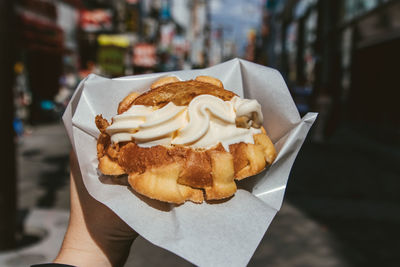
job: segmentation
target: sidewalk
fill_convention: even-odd
[[[319,144],[305,143],[297,158],[291,174],[286,193],[286,199],[312,219],[327,228],[341,244],[340,248],[341,254],[352,266],[399,266],[400,258],[398,251],[400,244],[400,196],[399,192],[400,184],[400,149],[398,139],[390,138],[390,135],[377,127],[356,125],[342,125],[325,144]]]
[[[61,124],[51,124],[33,128],[32,134],[23,138],[20,142],[18,151],[19,169],[19,208],[28,209],[29,213],[25,222],[25,228],[45,232],[45,238],[29,247],[18,250],[0,254],[0,266],[26,266],[31,263],[51,261],[55,256],[60,246],[68,221],[69,198],[68,189],[68,156],[70,148],[69,141]],[[315,221],[293,206],[290,201],[285,201],[281,210],[272,223],[250,262],[248,266],[350,266],[342,255],[341,248],[342,244],[338,242],[329,229]],[[193,266],[176,255],[157,247],[140,237],[133,244],[131,253],[126,266]]]
[[[32,128],[32,133],[24,136],[19,140],[17,148],[17,159],[18,191],[18,205],[20,209],[31,209],[36,207],[69,210],[69,152],[71,148],[65,129],[61,123],[56,124],[43,125]]]

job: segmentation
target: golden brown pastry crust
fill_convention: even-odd
[[[117,175],[128,174],[128,182],[134,190],[145,196],[167,202],[180,204],[188,200],[199,204],[205,200],[214,200],[228,198],[236,192],[236,184],[234,180],[240,180],[258,173],[273,162],[276,156],[275,148],[263,129],[261,134],[254,134],[254,144],[239,143],[230,145],[228,153],[220,143],[211,149],[195,149],[183,146],[173,146],[167,147],[159,145],[148,148],[140,147],[132,141],[116,144],[111,143],[110,137],[105,131],[109,123],[98,114],[95,121],[100,133],[97,144],[97,153],[99,161],[99,170],[105,175]],[[234,95],[231,91],[224,90],[219,80],[205,75],[193,81],[181,82],[176,82],[172,79],[162,81],[150,91],[139,96],[130,94],[120,103],[121,111],[127,109],[133,104],[148,104],[161,106],[171,100],[177,105],[187,105],[195,96],[207,93],[229,101]],[[174,99],[169,95],[175,93]],[[187,85],[190,89],[185,89]]]
[[[123,99],[120,103],[118,107],[118,114],[122,114],[123,112],[127,111],[132,104],[132,103],[139,95],[139,93],[135,92],[131,92],[130,94]]]
[[[233,92],[223,89],[223,87],[217,86],[213,84],[202,81],[191,80],[189,81],[183,81],[168,83],[161,86],[157,87],[142,94],[132,101],[132,105],[137,105],[154,106],[161,107],[165,105],[170,102],[173,102],[175,105],[180,106],[188,105],[193,98],[199,95],[206,94],[212,95],[220,98],[225,101],[228,101],[236,95]]]
[[[151,84],[150,89],[152,90],[163,85],[174,82],[179,82],[179,79],[177,77],[173,76],[167,76],[169,77],[164,77],[157,80],[153,83]]]

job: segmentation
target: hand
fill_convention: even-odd
[[[110,209],[90,196],[83,182],[75,152],[70,154],[70,166],[71,170],[70,183],[70,199],[71,206],[69,224],[62,246],[58,255],[54,262],[82,266],[122,266],[125,262],[128,256],[131,244],[138,235]]]

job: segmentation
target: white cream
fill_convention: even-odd
[[[232,101],[234,106],[236,110],[236,117],[245,116],[250,118],[254,118],[255,120],[254,122],[258,124],[258,125],[262,125],[263,119],[263,115],[261,110],[261,106],[257,101],[257,100],[244,99],[240,99],[240,98],[235,96],[231,101]],[[252,116],[255,112],[256,114],[257,115],[253,116]]]
[[[111,137],[111,141],[115,143],[134,140],[140,146],[145,147],[149,147],[157,145],[163,145],[167,146],[172,144],[183,145],[199,148],[209,148],[221,142],[228,152],[230,144],[242,142],[249,143],[254,143],[253,134],[260,133],[262,130],[251,127],[249,129],[237,127],[235,122],[236,116],[244,116],[255,119],[260,126],[262,123],[261,105],[255,100],[241,99],[236,96],[229,101],[224,101],[217,97],[210,95],[201,95],[194,98],[188,106],[177,106],[171,102],[159,110],[154,108],[145,106],[132,106],[128,111],[113,118],[113,124],[108,127],[106,131]]]
[[[235,124],[235,112],[233,111],[233,107],[231,103],[227,101],[226,102],[217,97],[209,95],[201,95],[196,97],[189,103],[188,110],[188,124],[180,130],[178,136],[171,142],[174,144],[187,145],[203,139],[203,136],[210,132],[210,120],[219,120],[223,123],[230,124]]]

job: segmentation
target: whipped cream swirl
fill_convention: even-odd
[[[229,145],[241,142],[250,143],[254,143],[253,134],[261,133],[261,130],[250,126],[252,123],[257,126],[262,125],[263,118],[260,104],[255,100],[242,99],[236,96],[229,101],[224,101],[217,97],[210,95],[200,95],[192,99],[188,106],[177,106],[171,102],[159,109],[150,106],[136,105],[131,106],[129,110],[113,118],[113,123],[105,130],[111,137],[112,142],[116,143],[134,140],[139,146],[148,147],[159,145],[169,146],[170,145],[184,145],[196,148],[209,148],[216,145],[220,142],[224,146],[225,150],[229,151]],[[237,118],[244,116],[248,118],[249,126],[248,128],[237,127],[236,122]]]

